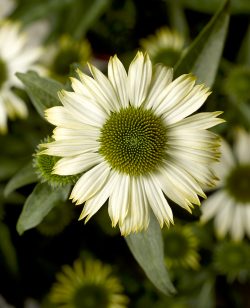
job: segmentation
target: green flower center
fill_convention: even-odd
[[[250,165],[241,165],[243,166],[238,166],[231,172],[226,181],[226,186],[231,195],[235,198],[235,200],[239,201],[243,203],[249,203],[250,201]]]
[[[167,66],[173,67],[176,63],[180,56],[180,52],[176,50],[168,48],[169,49],[164,49],[159,51],[153,59],[153,62],[156,63],[161,63]]]
[[[0,88],[1,88],[3,84],[7,79],[8,75],[7,74],[7,70],[6,65],[0,58]]]
[[[172,259],[179,259],[184,257],[187,255],[188,247],[188,240],[185,236],[185,235],[179,232],[170,232],[169,234],[165,235],[164,242],[164,249],[166,257],[168,257]]]
[[[165,154],[167,135],[166,133],[167,129],[163,122],[162,118],[158,117],[150,110],[146,110],[142,108],[129,107],[111,114],[111,115],[104,125],[101,131],[100,143],[101,145],[99,151],[109,163],[111,167],[120,172],[135,176],[146,174],[156,169],[161,163]]]
[[[109,305],[109,298],[107,292],[107,291],[104,286],[92,285],[85,285],[78,289],[75,294],[73,300],[73,307],[78,308],[83,308],[81,307],[88,308],[94,308],[98,307],[107,308]]]

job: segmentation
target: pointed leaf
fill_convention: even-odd
[[[25,231],[32,228],[37,226],[50,211],[57,203],[61,201],[65,201],[69,193],[70,186],[66,186],[58,188],[53,188],[45,183],[40,183],[36,185],[33,191],[27,199],[25,203],[20,216],[17,223],[17,230],[20,235]]]
[[[48,78],[40,77],[36,72],[30,71],[26,73],[16,73],[17,77],[21,80],[24,85],[27,92],[34,106],[40,115],[44,118],[44,110],[51,107],[55,106],[60,105],[60,102],[57,94],[59,90],[63,89],[64,86],[60,83],[54,80]]]
[[[37,182],[38,179],[31,162],[30,162],[15,174],[7,184],[4,191],[4,195],[7,197],[10,193],[17,189],[21,187],[32,183]]]
[[[16,252],[15,248],[12,242],[10,232],[8,227],[4,223],[0,222],[0,250],[1,254],[3,257],[6,264],[9,269],[13,274],[17,274],[18,270],[18,266]]]
[[[160,226],[153,214],[151,215],[150,222],[148,229],[144,232],[128,235],[125,239],[134,257],[142,268],[147,276],[154,285],[162,292],[167,295],[175,293],[175,289],[170,280],[164,261],[164,256],[163,241]]]
[[[205,83],[206,85],[211,87],[214,81],[216,75],[224,44],[228,27],[229,19],[229,15],[228,11],[229,3],[230,2],[226,1],[221,8],[213,17],[203,30],[197,37],[183,55],[178,62],[175,67],[175,75],[176,77],[184,73],[188,73],[192,72],[197,78],[197,83]]]

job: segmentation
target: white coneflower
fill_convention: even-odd
[[[29,38],[21,31],[19,23],[8,21],[0,22],[0,133],[6,133],[7,129],[7,116],[12,119],[16,117],[25,118],[27,115],[27,108],[24,102],[12,91],[12,87],[21,85],[18,79],[15,75],[16,72],[24,72],[28,70],[41,55],[41,49],[37,47],[31,47],[29,44]]]
[[[140,43],[143,48],[149,55],[154,63],[162,63],[165,65],[172,67],[176,63],[180,56],[184,46],[184,39],[181,34],[174,30],[172,30],[167,27],[163,27],[158,29],[154,35],[151,35],[147,38],[141,40]]]
[[[233,240],[241,240],[245,234],[250,238],[250,134],[242,130],[238,130],[234,149],[232,151],[229,146],[224,140],[221,147],[222,156],[219,163],[214,164],[214,170],[220,179],[220,180],[215,188],[220,188],[208,198],[202,205],[202,214],[201,219],[204,223],[214,216],[214,221],[216,232],[219,237],[223,237],[229,232]]]
[[[123,235],[143,230],[148,227],[151,208],[162,227],[173,222],[173,215],[165,195],[190,212],[194,204],[200,204],[198,195],[205,197],[200,185],[214,185],[214,177],[209,167],[219,156],[219,137],[206,129],[222,122],[217,117],[221,112],[201,113],[188,117],[202,105],[210,93],[204,85],[195,85],[195,78],[190,75],[183,75],[172,81],[173,70],[160,65],[153,67],[148,56],[138,52],[127,73],[122,64],[116,56],[110,59],[108,66],[108,78],[94,66],[89,65],[93,78],[78,71],[80,80],[73,78],[71,79],[74,92],[60,91],[59,96],[63,106],[52,107],[45,112],[49,122],[57,126],[53,134],[54,141],[43,145],[46,149],[42,154],[62,157],[54,166],[54,173],[60,175],[71,175],[83,173],[72,190],[71,199],[78,204],[85,203],[80,219],[86,218],[87,222],[109,198],[108,211],[114,227],[117,223]]]

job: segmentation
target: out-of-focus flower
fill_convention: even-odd
[[[4,19],[5,18],[11,14],[15,8],[16,6],[16,1],[14,0],[0,0],[0,20]]]
[[[201,208],[202,212],[201,221],[205,222],[214,217],[215,230],[219,237],[223,237],[229,232],[233,240],[242,240],[245,234],[250,238],[250,134],[240,128],[236,135],[235,145],[232,151],[229,146],[224,140],[221,146],[222,156],[220,162],[214,164],[213,169],[220,179],[217,185],[218,190],[211,195],[208,199],[204,201]]]
[[[31,68],[41,55],[42,51],[41,48],[35,47],[30,47],[29,42],[30,38],[21,30],[21,26],[19,23],[8,21],[0,22],[0,133],[7,133],[7,117],[13,119],[17,117],[24,118],[26,117],[28,112],[25,103],[13,92],[12,88],[16,86],[21,86],[21,83],[15,75],[16,72],[24,72]]]
[[[242,282],[246,281],[249,277],[250,271],[250,245],[243,241],[241,242],[221,242],[215,247],[214,254],[214,265],[218,272],[227,276],[228,280],[231,282],[236,279]]]
[[[52,287],[50,294],[50,298],[51,302],[66,308],[94,308],[98,307],[109,308],[122,308],[127,307],[128,299],[123,293],[123,288],[118,278],[112,275],[112,271],[110,266],[104,265],[98,260],[86,260],[84,266],[80,258],[74,262],[73,267],[66,265],[62,268],[62,272],[57,274],[57,282]]]
[[[167,266],[172,267],[182,267],[186,268],[199,269],[199,255],[197,251],[198,247],[198,240],[192,231],[192,229],[188,225],[184,226],[176,225],[174,227],[164,230],[163,235],[164,243],[165,259]]]
[[[173,214],[164,194],[183,208],[190,212],[194,204],[200,204],[198,196],[206,197],[200,185],[213,185],[215,179],[209,165],[219,158],[219,137],[206,129],[224,121],[217,118],[220,112],[202,113],[187,117],[203,105],[210,91],[203,85],[195,85],[195,78],[190,75],[183,75],[173,81],[173,70],[160,65],[153,67],[148,56],[138,52],[130,66],[127,74],[122,64],[116,56],[110,59],[108,67],[108,78],[94,66],[89,66],[93,79],[78,70],[79,80],[75,78],[71,79],[74,92],[60,91],[59,96],[63,105],[46,110],[46,116],[49,122],[57,126],[53,135],[55,141],[40,145],[47,148],[41,154],[61,157],[53,169],[53,173],[60,175],[74,175],[84,172],[73,188],[70,198],[77,204],[85,203],[80,219],[86,218],[87,222],[109,198],[108,212],[114,226],[119,225],[123,235],[148,228],[151,207],[161,226],[173,223]]]
[[[43,220],[37,227],[38,231],[42,234],[46,236],[53,236],[58,234],[63,231],[64,228],[70,223],[73,218],[74,214],[73,213],[73,208],[68,203],[58,202],[60,203],[56,204],[48,214]]]
[[[63,35],[60,39],[57,44],[49,46],[47,49],[47,54],[45,60],[47,66],[51,73],[52,77],[64,82],[69,75],[70,71],[70,64],[76,63],[84,67],[90,59],[91,55],[91,46],[89,42],[85,39],[80,41],[74,39],[68,35]]]
[[[164,65],[172,67],[176,63],[180,56],[184,46],[184,39],[181,34],[174,30],[170,30],[168,27],[163,27],[156,31],[155,35],[151,35],[147,38],[140,41],[141,45],[145,51],[147,51],[152,60],[153,63],[163,63]]]

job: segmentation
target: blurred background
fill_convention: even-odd
[[[250,261],[249,232],[239,240],[233,241],[229,235],[217,238],[212,219],[205,224],[200,223],[201,210],[195,207],[193,216],[172,205],[175,217],[176,227],[163,229],[166,265],[178,293],[171,298],[161,294],[146,277],[143,271],[135,261],[118,229],[112,227],[105,206],[86,225],[78,219],[81,209],[74,206],[68,201],[58,203],[39,225],[19,235],[16,230],[16,225],[26,199],[32,191],[37,179],[6,194],[6,185],[19,170],[31,161],[38,144],[52,133],[52,128],[38,113],[21,84],[13,83],[9,89],[25,103],[28,112],[23,116],[18,112],[7,111],[8,119],[0,138],[1,149],[0,156],[0,307],[62,307],[57,303],[55,284],[58,278],[57,274],[64,271],[61,267],[67,264],[72,270],[71,278],[65,282],[64,293],[73,294],[76,287],[86,300],[87,292],[83,287],[90,278],[85,271],[85,280],[78,277],[73,265],[77,259],[79,268],[86,266],[86,262],[99,262],[100,272],[109,265],[110,275],[117,280],[108,289],[105,277],[99,284],[110,295],[118,289],[122,297],[122,306],[115,302],[110,306],[105,302],[92,301],[82,305],[79,301],[64,307],[152,307],[159,308],[208,307],[250,307]],[[138,50],[146,50],[155,64],[159,62],[174,67],[185,49],[191,44],[223,2],[219,0],[118,0],[0,0],[0,29],[8,22],[18,23],[20,32],[27,36],[27,49],[40,48],[39,57],[23,70],[34,69],[41,75],[68,86],[68,77],[73,76],[76,66],[86,72],[86,62],[90,62],[106,73],[108,58],[116,53],[127,68]],[[219,64],[217,76],[212,88],[212,94],[201,111],[224,111],[223,117],[227,122],[215,129],[231,146],[234,142],[235,129],[241,128],[249,135],[250,118],[250,0],[231,0],[231,17],[222,57]],[[0,35],[0,69],[4,72],[1,66],[1,50],[7,45],[10,53],[15,47],[15,40],[11,41],[11,35]],[[0,96],[1,100],[1,82],[4,74],[0,72]],[[92,298],[106,296],[94,292]],[[77,279],[82,282],[78,285],[73,282]],[[94,269],[92,276],[98,275]],[[250,183],[249,174],[246,183]]]

